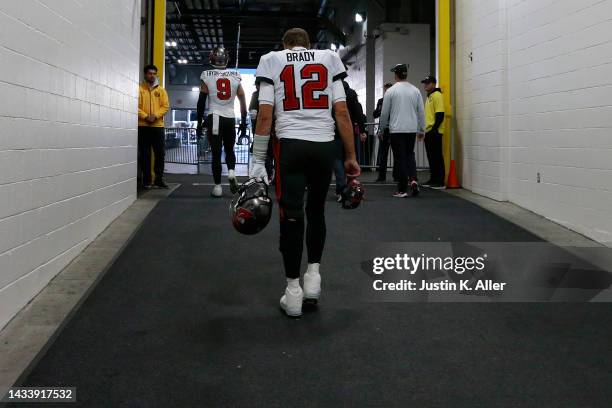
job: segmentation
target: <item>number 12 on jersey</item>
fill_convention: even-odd
[[[301,79],[306,81],[302,85],[301,89],[302,101],[296,94],[295,68],[294,65],[286,65],[279,76],[284,85],[284,91],[285,97],[283,100],[283,107],[284,111],[300,110],[300,104],[302,109],[329,109],[329,99],[328,95],[322,94],[317,97],[313,96],[315,92],[321,92],[326,90],[328,86],[328,72],[326,67],[321,64],[308,64],[303,66],[299,73]]]

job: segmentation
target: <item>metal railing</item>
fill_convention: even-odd
[[[212,151],[206,133],[206,128],[203,129],[203,137],[198,139],[195,128],[165,128],[165,162],[172,163],[190,165],[210,164],[212,161]],[[236,156],[236,164],[248,165],[250,162],[250,151],[252,140],[249,130],[245,137],[241,138],[238,129],[236,125],[236,143],[234,147],[234,152]],[[225,162],[225,154],[222,154],[222,162]]]
[[[377,136],[378,126],[378,122],[370,122],[365,124],[368,136],[366,140],[361,142],[360,138],[356,140],[356,150],[358,161],[361,167],[365,169],[377,169],[379,166],[380,156],[379,151],[381,144]],[[424,143],[417,140],[415,144],[415,154],[417,169],[421,170],[430,168],[427,158]],[[390,147],[387,162],[387,171],[392,171],[394,162],[393,161],[393,153]]]
[[[203,129],[203,137],[198,140],[195,128],[165,128],[166,162],[191,165],[210,164],[212,160],[212,153],[206,133],[206,129]],[[375,169],[379,168],[380,156],[379,152],[381,144],[377,136],[378,122],[366,123],[367,138],[362,142],[359,137],[355,137],[355,144],[357,159],[361,167],[365,169]],[[234,147],[234,152],[236,156],[236,165],[249,165],[252,140],[252,136],[248,128],[245,137],[241,139],[240,134],[236,125],[236,143]],[[423,142],[417,141],[415,145],[415,154],[417,169],[428,169],[429,165]],[[387,164],[388,171],[393,170],[393,156],[392,149],[389,149]],[[225,162],[225,157],[223,153],[221,161]]]
[[[190,128],[165,128],[165,162],[172,163],[194,165],[198,164],[198,150],[199,145],[196,134],[196,129]]]

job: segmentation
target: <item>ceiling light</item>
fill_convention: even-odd
[[[171,44],[171,46],[176,47],[177,46],[177,42],[176,41],[172,41]]]
[[[330,48],[332,51],[336,51],[337,49],[337,47],[335,43],[331,43]]]
[[[363,16],[359,13],[356,13],[355,16],[355,22],[360,23],[362,23],[364,20]]]
[[[167,41],[166,40],[165,44],[168,48],[169,47],[171,46],[171,42]]]
[[[192,87],[192,92],[197,92],[201,89],[199,87]]]

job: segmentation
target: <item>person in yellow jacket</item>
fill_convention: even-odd
[[[445,166],[443,154],[443,135],[445,131],[445,111],[444,102],[441,89],[436,87],[437,81],[435,77],[430,75],[421,81],[428,96],[425,105],[426,126],[425,143],[426,151],[430,167],[431,179],[422,185],[434,189],[445,189]]]
[[[168,188],[163,179],[165,148],[164,115],[169,111],[169,104],[167,92],[159,84],[159,80],[157,76],[158,71],[156,65],[148,65],[144,67],[144,80],[139,87],[138,122],[138,145],[139,157],[141,165],[143,186],[146,190],[151,188],[151,147],[153,150],[155,159],[154,164],[155,182],[155,186],[164,189]]]

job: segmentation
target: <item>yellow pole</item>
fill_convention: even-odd
[[[166,13],[166,0],[154,0],[153,33],[153,64],[157,66],[159,79],[162,86],[166,83],[164,82],[165,48]]]
[[[438,39],[437,43],[438,59],[438,83],[443,92],[445,111],[445,132],[443,138],[443,153],[446,169],[446,174],[448,177],[451,158],[451,154],[452,114],[453,110],[451,104],[451,24],[451,0],[438,0],[438,18],[437,25]]]
[[[153,63],[158,69],[158,75],[161,87],[165,85],[164,77],[165,69],[165,41],[166,19],[166,0],[154,0],[153,25]],[[151,180],[155,182],[154,165],[155,167],[155,157],[151,148]]]

